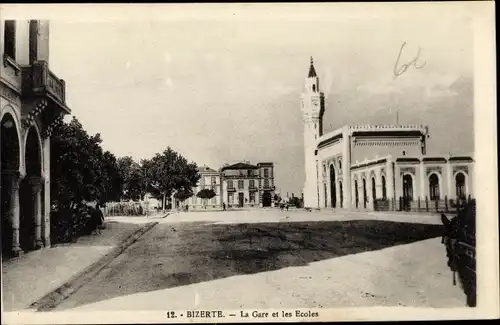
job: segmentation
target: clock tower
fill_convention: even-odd
[[[323,127],[322,123],[324,111],[324,94],[319,89],[319,81],[314,66],[312,56],[311,58],[309,70],[305,83],[305,90],[301,97],[301,108],[303,115],[304,126],[305,172],[306,178],[304,186],[304,207],[309,208],[319,208],[318,185],[319,172],[316,151],[319,137],[323,134]]]

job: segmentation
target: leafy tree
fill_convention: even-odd
[[[207,200],[211,199],[216,196],[216,193],[211,189],[202,189],[197,193],[197,197],[202,198],[205,205]]]
[[[200,177],[196,163],[189,162],[183,156],[168,147],[163,153],[157,153],[154,157],[149,160],[144,160],[142,164],[147,183],[148,189],[154,191],[153,195],[157,195],[163,198],[162,201],[171,196],[175,192],[179,192],[183,195],[189,194],[191,190],[197,183]]]
[[[183,202],[189,198],[193,196],[194,193],[193,192],[190,188],[188,191],[181,190],[174,193],[174,198],[182,202]]]
[[[74,116],[71,121],[62,125],[56,129],[51,138],[51,162],[50,166],[51,180],[51,204],[56,206],[54,224],[58,232],[60,226],[67,230],[71,228],[73,234],[87,226],[85,202],[96,202],[102,204],[109,201],[118,199],[122,191],[122,178],[117,165],[116,157],[108,151],[104,152],[101,147],[102,140],[99,134],[91,136],[84,130],[82,125]]]
[[[133,160],[131,156],[126,156],[118,159],[117,163],[120,174],[123,179],[123,189],[121,194],[121,198],[128,200],[139,200],[143,199],[147,189],[146,187],[147,183],[144,171],[141,165]]]

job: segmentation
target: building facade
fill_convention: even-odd
[[[2,254],[17,256],[24,251],[50,246],[50,138],[53,128],[62,123],[63,116],[70,113],[65,98],[66,83],[49,69],[49,22],[37,20],[0,20],[0,49],[1,53],[0,76],[1,176],[0,180],[1,190]]]
[[[311,62],[305,84],[305,90],[301,98],[304,126],[304,146],[305,162],[304,205],[308,208],[320,208],[382,210],[387,208],[389,202],[396,204],[398,210],[411,210],[427,204],[434,206],[452,204],[448,201],[467,197],[473,194],[472,181],[474,162],[472,155],[463,155],[440,157],[426,155],[426,141],[428,134],[428,127],[421,125],[365,125],[345,126],[323,135],[323,116],[325,109],[324,95],[320,91],[318,78],[311,58]]]
[[[274,182],[274,164],[269,162],[258,163],[257,165],[253,165],[248,162],[242,162],[223,166],[220,170],[222,181],[222,199],[227,207],[274,207],[274,193],[275,189]]]
[[[193,196],[182,202],[176,199],[172,195],[172,201],[175,208],[183,207],[187,206],[190,210],[220,209],[222,202],[221,178],[219,172],[207,166],[197,168],[200,175],[200,179],[198,182],[197,186],[192,189],[193,193]],[[209,189],[213,190],[216,195],[211,199],[202,199],[196,195],[203,189]]]

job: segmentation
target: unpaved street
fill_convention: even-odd
[[[200,308],[269,308],[278,306],[297,307],[400,306],[445,307],[464,306],[464,298],[458,286],[452,286],[451,273],[446,266],[445,253],[439,237],[441,229],[440,224],[389,221],[371,216],[339,216],[325,221],[320,213],[290,212],[271,211],[239,212],[186,213],[169,217],[148,232],[103,270],[100,274],[57,307],[56,310],[80,309],[93,310],[156,310]]]

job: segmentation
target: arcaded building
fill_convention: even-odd
[[[430,156],[426,154],[426,143],[428,128],[422,125],[363,125],[345,126],[323,135],[323,117],[325,110],[324,94],[320,90],[319,80],[312,59],[305,84],[305,90],[301,98],[304,126],[305,179],[304,190],[304,205],[308,208],[320,208],[382,210],[393,208],[400,210],[413,210],[427,205],[440,206],[451,204],[459,198],[465,198],[473,194],[472,181],[474,162],[472,155],[443,156]]]
[[[0,180],[1,190],[1,208],[2,254],[16,256],[23,252],[50,245],[50,139],[52,131],[70,111],[66,103],[65,95],[66,86],[64,81],[49,68],[49,22],[38,20],[0,20],[0,49],[1,53],[0,76],[1,176]]]

